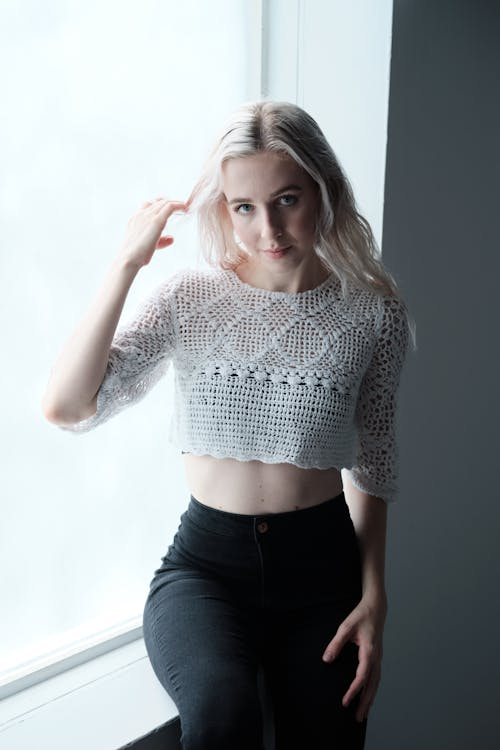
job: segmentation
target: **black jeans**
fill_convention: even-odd
[[[322,655],[338,626],[361,599],[361,569],[358,543],[343,493],[310,508],[287,512],[257,515],[234,514],[205,506],[192,496],[175,536],[151,582],[143,617],[144,640],[154,672],[179,709],[183,750],[263,750],[262,723],[257,674],[261,665],[272,701],[277,750],[362,750],[368,721],[356,722],[355,715],[360,693],[346,709],[340,703],[355,675],[358,661],[356,644],[348,643],[332,663],[323,662]]]

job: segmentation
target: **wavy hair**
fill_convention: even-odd
[[[232,270],[249,257],[237,244],[226,208],[222,184],[222,166],[225,161],[268,151],[286,154],[311,176],[319,188],[320,202],[314,249],[324,267],[339,278],[343,294],[347,295],[348,281],[381,295],[396,297],[404,306],[413,345],[416,349],[416,327],[394,278],[383,264],[380,251],[368,221],[358,212],[352,187],[333,150],[315,120],[297,105],[286,102],[263,100],[244,104],[235,111],[221,132],[188,199],[191,211],[197,214],[201,253],[209,266]]]

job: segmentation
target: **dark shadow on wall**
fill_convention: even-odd
[[[382,681],[368,726],[367,747],[371,750],[457,750],[498,748],[500,732],[499,692],[500,653],[497,642],[500,602],[495,590],[499,579],[500,485],[498,477],[499,382],[498,309],[500,282],[499,202],[500,148],[500,3],[490,0],[395,0],[394,7],[383,237],[383,259],[394,274],[417,322],[417,352],[410,355],[401,382],[398,428],[401,457],[400,501],[390,509],[386,568],[389,600]]]

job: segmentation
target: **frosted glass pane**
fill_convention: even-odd
[[[2,121],[0,194],[3,361],[0,377],[3,397],[0,446],[2,459],[0,550],[1,562],[0,674],[21,663],[142,614],[149,583],[167,549],[189,498],[181,457],[166,440],[172,406],[173,375],[170,371],[144,400],[88,434],[66,433],[43,419],[40,402],[51,367],[61,347],[85,311],[120,246],[128,218],[142,202],[160,195],[186,199],[222,120],[240,102],[252,97],[248,4],[235,0],[87,1],[49,0],[45,2],[5,0],[0,5],[0,65],[2,72]],[[183,223],[175,233],[175,245],[157,252],[149,265],[141,270],[128,296],[121,320],[125,321],[154,286],[179,268],[198,263],[195,225]]]

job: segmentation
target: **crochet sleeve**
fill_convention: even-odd
[[[97,411],[89,417],[70,425],[59,425],[61,429],[77,432],[85,432],[90,431],[127,407],[141,400],[153,387],[168,370],[175,345],[174,276],[156,287],[149,297],[142,301],[129,324],[119,326],[111,343],[105,375],[97,393]]]
[[[408,324],[404,304],[394,297],[383,297],[377,340],[370,363],[363,377],[360,387],[355,416],[358,435],[358,452],[356,464],[347,472],[353,484],[366,493],[379,497],[388,503],[396,501],[398,490],[397,484],[399,465],[399,455],[395,429],[398,390],[402,368],[407,354],[409,338]]]

